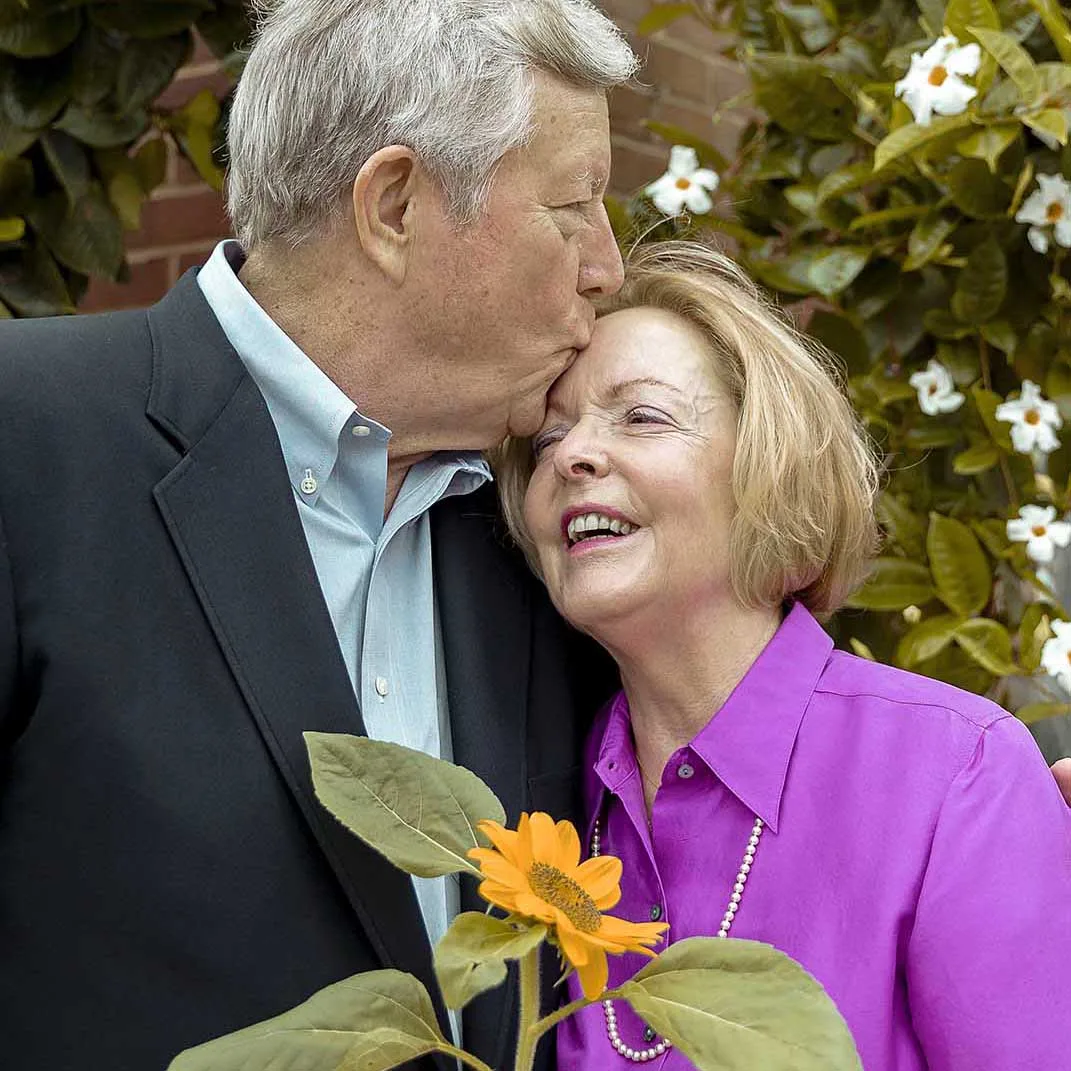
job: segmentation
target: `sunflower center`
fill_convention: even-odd
[[[1029,409],[1024,415],[1024,423],[1031,425],[1036,425],[1040,423],[1040,415],[1037,409]]]
[[[535,862],[529,871],[529,880],[534,893],[549,904],[559,909],[579,931],[586,933],[598,932],[601,924],[601,913],[590,895],[578,884],[564,874],[558,868],[542,862]]]
[[[687,177],[679,177],[676,182],[676,187],[681,190],[685,190],[689,189],[692,183]]]
[[[1032,528],[1032,534],[1036,537],[1040,538],[1045,536],[1047,530],[1045,526],[1037,525]]]
[[[1055,223],[1061,220],[1064,214],[1064,208],[1062,204],[1054,201],[1047,206],[1046,213],[1046,218],[1049,223]]]
[[[948,76],[948,72],[945,67],[938,65],[933,68],[928,77],[929,84],[938,87],[942,85]]]

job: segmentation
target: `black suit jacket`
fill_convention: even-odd
[[[409,880],[343,830],[313,797],[301,731],[362,732],[362,722],[302,531],[275,431],[261,395],[223,334],[190,272],[160,304],[147,311],[0,324],[0,1035],[5,1071],[158,1071],[181,1049],[285,1011],[331,981],[386,965],[415,973],[433,989],[430,950]],[[442,501],[433,511],[434,572],[443,636],[455,758],[492,784],[513,820],[523,808],[576,814],[578,748],[589,715],[611,686],[606,664],[558,621],[544,594],[503,538],[491,490]],[[476,1001],[465,1015],[466,1043],[493,1066],[506,1066],[513,1020],[509,987]],[[465,907],[479,907],[467,878]]]

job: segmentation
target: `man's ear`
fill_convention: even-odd
[[[423,174],[414,152],[406,146],[394,145],[379,150],[368,159],[359,171],[354,183],[352,196],[357,237],[365,256],[396,284],[404,281],[415,237],[416,213],[414,203],[415,194],[422,185]]]

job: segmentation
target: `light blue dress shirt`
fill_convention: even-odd
[[[488,465],[477,452],[438,453],[410,468],[389,515],[384,520],[389,429],[362,415],[337,385],[298,347],[255,301],[235,274],[243,256],[236,241],[221,242],[198,275],[198,284],[224,331],[262,393],[277,431],[301,522],[349,676],[360,705],[368,737],[405,745],[439,758],[452,758],[451,740],[434,585],[429,510],[440,498],[472,492],[491,477]],[[432,944],[442,936],[458,909],[457,875],[446,878],[412,879]]]

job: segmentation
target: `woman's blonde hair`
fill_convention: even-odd
[[[797,331],[745,273],[727,257],[698,243],[678,241],[643,245],[628,258],[622,290],[600,303],[599,316],[630,308],[649,307],[674,313],[698,329],[710,344],[712,372],[734,402],[739,416],[732,482],[736,511],[730,530],[730,577],[735,596],[746,606],[775,605],[792,596],[818,615],[833,612],[861,581],[879,540],[873,509],[879,478],[873,449],[841,388],[841,378],[833,357]],[[536,553],[523,518],[524,494],[534,466],[530,440],[507,440],[493,458],[505,515],[512,534],[538,573]]]

